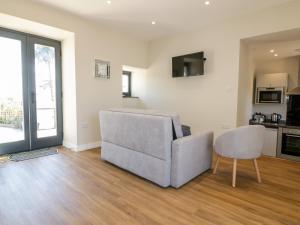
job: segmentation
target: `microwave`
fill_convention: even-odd
[[[265,104],[269,103],[278,104],[283,104],[284,102],[284,87],[259,87],[257,88],[256,89],[255,104]]]

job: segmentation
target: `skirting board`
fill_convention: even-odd
[[[74,143],[63,142],[63,146],[65,146],[67,148],[71,149],[73,151],[78,152],[87,150],[95,148],[97,148],[101,147],[101,142],[99,141],[97,142],[89,143],[80,145],[72,144]]]

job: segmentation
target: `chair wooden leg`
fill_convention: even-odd
[[[254,158],[253,162],[256,172],[258,183],[261,183],[261,178],[259,168],[257,162],[256,158],[255,160]]]
[[[217,155],[217,158],[213,172],[213,174],[216,174],[219,163],[220,159],[220,157],[221,156]]]
[[[237,159],[234,159],[233,163],[233,167],[232,182],[232,186],[235,187],[236,187],[236,175],[237,163]]]

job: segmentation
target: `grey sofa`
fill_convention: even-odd
[[[174,113],[164,113],[152,110],[120,109],[113,109],[100,112],[100,125],[102,138],[101,153],[101,159],[105,160],[144,178],[145,178],[163,187],[171,186],[178,188],[205,171],[211,168],[213,144],[213,133],[209,132],[201,133],[185,137],[183,137],[179,116]]]

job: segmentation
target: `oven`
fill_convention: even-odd
[[[277,157],[285,158],[293,160],[300,161],[300,129],[290,128],[279,128],[278,138],[277,151]]]
[[[268,87],[270,88],[264,87],[260,87],[256,88],[256,94],[255,103],[258,104],[272,103],[275,104],[283,104],[284,102],[284,88],[282,87]]]

